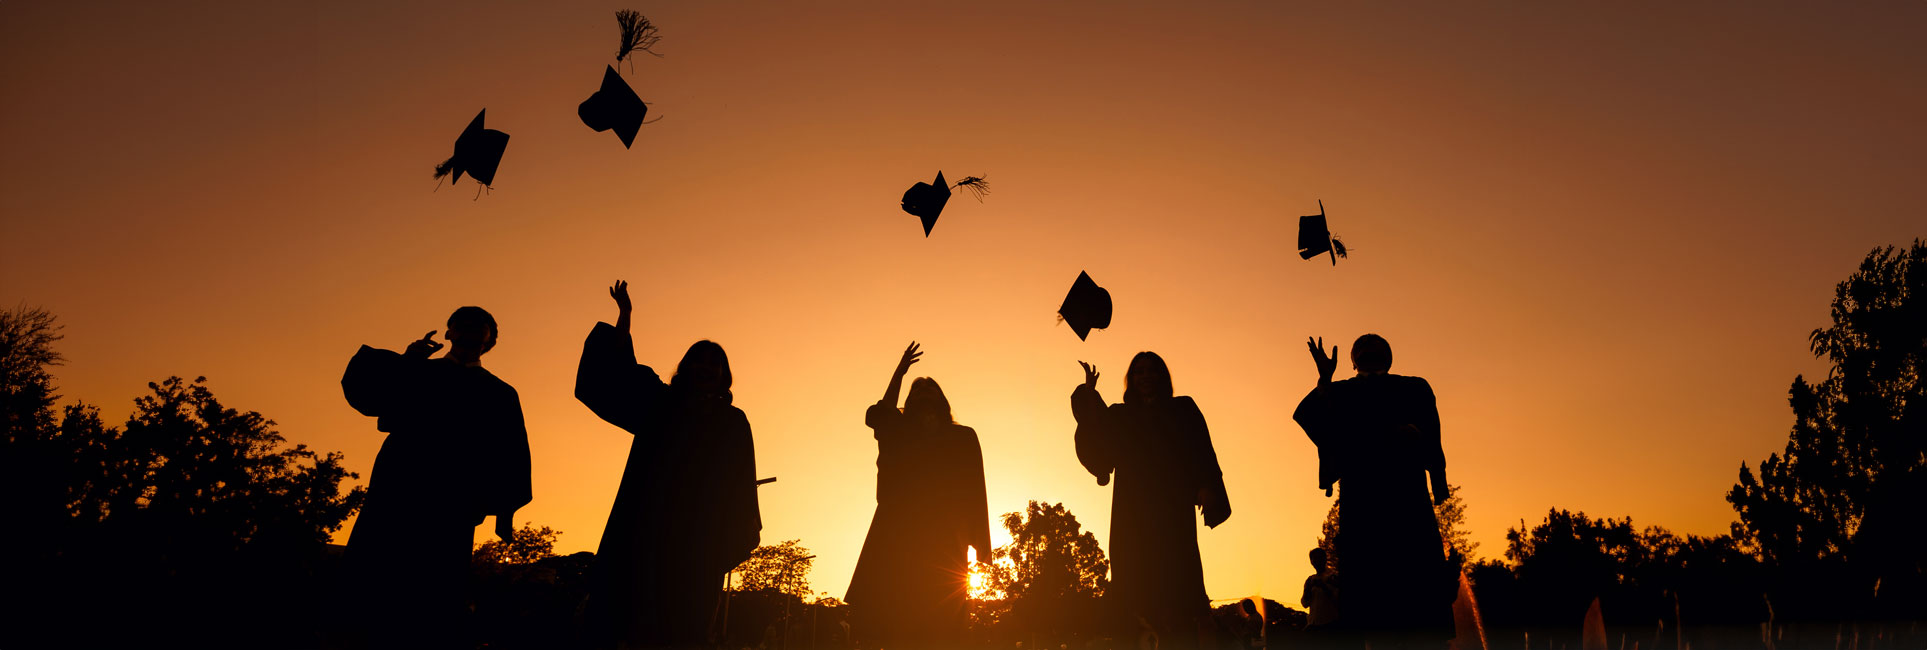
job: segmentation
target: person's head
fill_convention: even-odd
[[[446,322],[445,338],[450,342],[451,354],[473,358],[477,357],[489,351],[496,344],[499,333],[496,322],[490,313],[478,306],[464,306],[453,312]]]
[[[1310,552],[1310,562],[1317,572],[1323,572],[1328,568],[1327,563],[1327,554],[1324,548],[1313,548]]]
[[[1373,374],[1389,372],[1393,360],[1392,351],[1387,340],[1376,334],[1368,334],[1359,337],[1352,346],[1350,355],[1354,369],[1360,374]]]
[[[709,394],[727,394],[732,386],[733,380],[726,353],[719,344],[708,340],[701,340],[691,345],[680,362],[670,382],[673,387]]]
[[[1144,351],[1137,354],[1132,360],[1126,373],[1123,401],[1127,403],[1142,403],[1162,399],[1170,399],[1174,394],[1173,384],[1167,365],[1155,352]]]
[[[943,423],[954,423],[951,408],[941,388],[931,377],[921,377],[913,380],[903,408],[903,413],[918,421],[926,420]]]

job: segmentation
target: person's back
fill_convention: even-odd
[[[1085,364],[1085,382],[1073,390],[1072,407],[1077,424],[1075,444],[1079,461],[1103,486],[1115,481],[1110,542],[1112,583],[1106,597],[1124,621],[1143,621],[1167,647],[1192,647],[1208,624],[1209,602],[1204,588],[1196,527],[1200,509],[1206,526],[1214,528],[1230,517],[1231,508],[1204,416],[1192,398],[1174,395],[1169,370],[1158,355],[1146,351],[1135,356],[1126,374],[1124,402],[1107,406],[1095,387],[1098,373]]]
[[[478,307],[463,307],[450,316],[446,335],[451,345],[446,357],[427,358],[442,347],[430,335],[409,345],[403,354],[362,345],[341,379],[344,395],[354,409],[378,419],[378,429],[388,432],[371,472],[368,496],[349,540],[346,557],[357,587],[364,590],[371,646],[424,647],[453,643],[475,526],[494,515],[498,537],[512,537],[514,512],[530,501],[530,465],[526,431],[516,390],[480,366],[480,356],[493,347],[498,333],[493,317]]]
[[[1293,416],[1320,450],[1320,487],[1329,491],[1335,482],[1339,492],[1339,547],[1346,588],[1340,598],[1346,628],[1387,640],[1395,638],[1422,644],[1451,636],[1451,592],[1443,580],[1447,561],[1433,506],[1446,497],[1445,470],[1435,398],[1428,382],[1420,378],[1389,374],[1391,351],[1384,339],[1368,333],[1355,344],[1352,356],[1358,377],[1331,382],[1337,350],[1327,358],[1318,342],[1310,344],[1320,375],[1319,385],[1302,400]]]
[[[757,497],[753,436],[747,416],[732,404],[732,378],[725,350],[710,340],[692,344],[667,383],[649,366],[637,363],[630,328],[633,311],[626,282],[619,281],[608,291],[619,307],[616,325],[598,322],[587,338],[578,368],[575,396],[599,417],[633,435],[629,457],[597,551],[588,610],[589,646],[692,647],[706,643],[725,575],[750,555],[760,540],[761,522]]]
[[[962,640],[967,624],[968,548],[974,546],[986,562],[990,555],[989,521],[981,451],[975,430],[953,422],[948,401],[938,384],[928,377],[916,379],[901,410],[896,404],[905,372],[923,354],[913,341],[901,358],[881,400],[867,408],[864,419],[877,441],[877,506],[845,598],[854,608],[859,636],[866,645],[885,647],[947,647]]]

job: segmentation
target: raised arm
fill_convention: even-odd
[[[619,311],[617,321],[615,326],[616,330],[625,335],[631,333],[631,324],[632,304],[628,292],[628,286],[626,281],[618,280],[610,287],[609,291],[612,298],[616,303]]]
[[[632,339],[628,331],[629,309],[626,283],[619,282],[609,290],[619,307],[618,326],[597,322],[585,342],[578,368],[575,396],[602,419],[632,432],[638,421],[660,398],[666,387],[653,370],[636,362]]]
[[[410,399],[406,389],[417,384],[413,376],[421,367],[422,362],[444,346],[432,340],[436,331],[431,330],[423,338],[410,343],[402,354],[363,345],[356,353],[345,370],[341,381],[344,396],[353,408],[367,416],[378,417],[386,416],[407,405]]]
[[[1095,477],[1100,486],[1108,484],[1116,463],[1112,428],[1108,410],[1095,385],[1100,374],[1094,366],[1080,361],[1086,380],[1075,389],[1071,398],[1073,415],[1077,423],[1074,439],[1076,451],[1080,462]]]
[[[902,381],[909,367],[918,361],[922,354],[919,344],[913,341],[906,347],[894,370],[883,397],[877,404],[871,407],[866,415],[866,423],[873,429],[878,428],[883,419],[897,412]]]

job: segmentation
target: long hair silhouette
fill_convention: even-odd
[[[921,377],[913,381],[902,412],[913,419],[933,421],[944,423],[955,423],[949,403],[941,388],[933,378]]]
[[[1171,399],[1175,393],[1169,369],[1164,360],[1154,352],[1144,351],[1134,356],[1127,370],[1125,381],[1124,404],[1139,404],[1158,399]]]

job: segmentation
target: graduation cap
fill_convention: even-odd
[[[968,176],[953,185],[947,183],[940,170],[933,183],[918,182],[904,193],[902,201],[902,208],[905,212],[920,217],[927,237],[928,237],[943,208],[951,196],[953,188],[962,188],[969,192],[981,202],[983,196],[989,193],[988,181],[983,176]]]
[[[482,109],[468,125],[455,142],[453,155],[435,168],[435,177],[439,179],[453,172],[453,181],[458,181],[466,172],[485,187],[492,186],[492,182],[510,136],[502,131],[484,128],[486,109]]]
[[[1320,199],[1320,214],[1300,216],[1297,244],[1302,259],[1309,259],[1318,255],[1332,253],[1332,264],[1335,265],[1337,256],[1333,237],[1328,229],[1326,216]],[[1342,242],[1337,246],[1342,249]]]
[[[1086,340],[1089,330],[1107,328],[1111,323],[1113,307],[1110,293],[1105,289],[1096,285],[1087,272],[1080,272],[1058,312],[1062,320],[1068,323],[1081,340]]]
[[[611,66],[606,66],[600,89],[578,105],[578,115],[585,125],[598,132],[613,129],[627,149],[631,146],[647,112],[647,106],[620,75]]]

